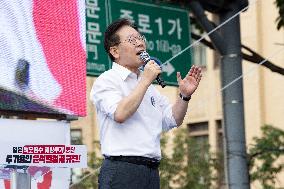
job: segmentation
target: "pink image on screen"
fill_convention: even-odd
[[[51,113],[68,114],[82,116],[86,115],[86,58],[85,35],[85,12],[84,1],[74,0],[67,1],[63,0],[49,1],[36,0],[32,1],[0,1],[0,67],[0,110],[25,111],[45,113]]]

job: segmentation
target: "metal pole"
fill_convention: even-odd
[[[250,187],[247,162],[246,145],[245,134],[244,117],[243,94],[243,81],[240,79],[222,92],[223,102],[223,113],[224,117],[223,122],[224,129],[225,161],[225,171],[227,188],[232,189],[249,189]],[[219,51],[222,56],[221,63],[221,72],[222,88],[242,74],[241,40],[240,33],[240,24],[239,15],[223,26],[219,29],[221,33],[215,32],[209,36],[216,49]],[[199,1],[189,1],[190,8],[198,21],[207,32],[209,32],[214,29],[214,27],[207,18],[204,12],[204,10]],[[236,14],[242,7],[242,2],[236,1],[232,1],[230,5],[222,12],[218,14],[220,18],[220,23],[222,23]]]
[[[223,100],[224,124],[225,150],[226,176],[227,184],[229,189],[249,189],[250,187],[247,160],[246,146],[244,116],[243,93],[243,80],[239,79],[236,83],[225,89],[222,93]],[[223,26],[220,31],[224,41],[226,41],[226,51],[224,56],[222,56],[221,63],[221,72],[222,88],[242,74],[241,40],[240,35],[240,24],[239,15],[232,20]],[[231,6],[229,10],[219,14],[221,23],[231,17],[239,11],[238,1],[235,1]]]
[[[30,174],[26,172],[22,173],[18,173],[17,170],[14,170],[11,174],[11,184],[10,189],[31,189],[31,178]]]

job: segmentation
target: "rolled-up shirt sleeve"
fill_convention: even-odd
[[[100,78],[98,78],[95,82],[93,86],[90,94],[90,98],[95,106],[96,106],[97,111],[101,111],[101,112],[114,120],[114,114],[118,105],[119,102],[122,98],[122,94],[120,90],[119,91],[119,86],[116,84],[114,79],[111,79],[104,77]]]
[[[160,95],[159,98],[159,104],[162,111],[162,129],[164,132],[168,131],[173,128],[176,127],[177,127],[176,121],[175,121],[172,110],[172,106],[169,102],[168,98],[162,95]]]

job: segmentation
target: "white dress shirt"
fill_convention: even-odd
[[[159,159],[161,159],[160,140],[160,135],[162,131],[167,131],[176,126],[176,123],[172,111],[172,107],[166,97],[161,95],[152,84],[149,86],[140,105],[135,113],[131,116],[123,123],[119,123],[114,120],[114,113],[116,110],[118,104],[123,98],[128,96],[134,89],[137,85],[141,78],[124,67],[114,62],[112,68],[99,76],[93,86],[90,96],[97,110],[97,118],[99,122],[101,150],[102,154],[108,156],[117,156],[121,155],[126,156],[141,156]]]

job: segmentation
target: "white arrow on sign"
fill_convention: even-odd
[[[170,76],[175,70],[173,66],[172,67],[172,63],[171,65],[169,62],[162,65],[162,71],[167,73],[167,76]]]

